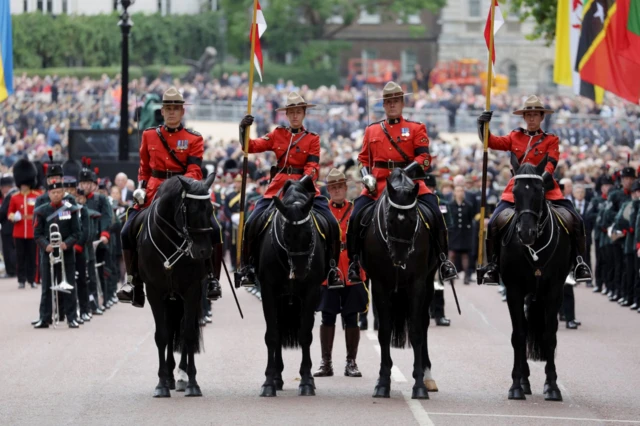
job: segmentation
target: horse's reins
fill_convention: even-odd
[[[157,213],[158,205],[158,199],[153,202],[153,208],[152,213],[154,217],[154,224],[156,224],[156,217],[179,236],[183,241],[179,247],[173,240],[160,226],[157,227],[165,238],[168,241],[175,247],[176,251],[168,257],[161,250],[156,243],[151,232],[151,213],[147,217],[147,232],[153,245],[160,254],[165,260],[163,264],[166,270],[170,270],[184,255],[190,253],[193,243],[190,233],[201,233],[214,231],[212,227],[204,228],[190,228],[187,224],[187,215],[186,206],[182,200],[180,207],[183,218],[183,230],[180,231],[165,219]],[[190,194],[183,190],[182,195],[182,199],[187,198],[199,200],[210,200],[210,195],[200,195]]]
[[[418,232],[419,220],[416,220],[416,226],[412,237],[410,240],[398,238],[390,234],[387,226],[386,237],[380,222],[380,210],[383,203],[378,203],[376,215],[377,223],[377,228],[382,239],[390,250],[390,242],[410,245],[409,254],[411,254],[415,249],[415,242]],[[412,204],[406,205],[401,205],[392,201],[387,193],[383,195],[384,199],[388,202],[390,207],[401,210],[406,210],[415,209],[417,205],[417,197]],[[393,265],[404,269],[406,268],[406,264],[402,265]],[[385,217],[388,217],[389,209],[387,208],[385,212],[386,213]]]
[[[285,223],[295,226],[299,226],[308,222],[312,219],[311,212],[304,219],[297,221],[291,221],[278,211],[276,211],[273,220],[273,224],[271,230],[275,237],[275,240],[280,248],[284,250],[287,256],[288,265],[290,270],[289,275],[289,279],[291,280],[295,279],[295,274],[292,259],[292,257],[307,256],[308,258],[306,269],[306,272],[310,271],[316,242],[316,234],[315,227],[311,223],[312,241],[309,250],[301,252],[291,252],[287,246],[280,241],[276,224],[278,217],[282,218],[282,232],[284,232],[284,227]]]

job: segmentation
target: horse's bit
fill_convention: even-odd
[[[388,225],[385,223],[387,229],[386,236],[382,229],[380,221],[380,210],[383,203],[379,203],[376,214],[378,232],[391,252],[391,243],[398,243],[411,245],[408,254],[409,256],[415,249],[415,242],[418,232],[419,220],[416,220],[416,226],[412,238],[408,240],[395,237],[390,234]],[[408,210],[415,209],[417,205],[417,197],[412,204],[406,205],[401,205],[393,202],[386,193],[384,196],[390,205],[385,210],[385,217],[388,218],[390,207],[400,210]],[[394,266],[404,269],[406,268],[406,264],[398,265],[394,264]]]
[[[517,223],[520,217],[524,214],[532,214],[536,219],[536,234],[538,238],[540,236],[551,217],[551,211],[548,203],[545,203],[547,208],[547,217],[540,224],[540,219],[543,213],[528,209],[520,211],[518,210],[514,223]],[[551,219],[551,231],[549,240],[543,247],[538,250],[534,250],[530,245],[525,245],[527,248],[534,262],[539,260],[538,254],[546,249],[552,242],[554,235],[554,221]],[[544,180],[541,176],[534,174],[524,174],[522,175],[516,175],[514,179],[535,179]]]
[[[272,234],[275,236],[275,240],[280,248],[284,250],[287,256],[288,265],[290,269],[289,278],[291,280],[295,279],[295,275],[292,257],[307,256],[307,265],[305,270],[307,273],[310,271],[316,243],[316,232],[315,227],[311,223],[312,238],[312,242],[308,251],[298,252],[291,252],[287,246],[279,239],[277,228],[277,220],[279,216],[282,220],[281,229],[284,234],[285,223],[295,226],[300,226],[310,221],[312,217],[310,212],[307,217],[298,221],[291,221],[278,211],[277,211],[273,220],[273,225],[271,229]]]
[[[160,254],[166,260],[163,264],[166,270],[170,270],[186,253],[193,257],[191,251],[193,244],[191,233],[204,233],[213,231],[213,227],[201,228],[192,228],[187,225],[187,209],[183,199],[185,198],[210,201],[210,195],[197,195],[188,193],[183,190],[179,209],[183,220],[182,231],[177,230],[174,226],[161,216],[157,214],[158,204],[158,200],[154,201],[153,213],[154,217],[154,224],[156,224],[156,218],[158,218],[168,227],[173,231],[183,240],[179,247],[160,226],[157,227],[166,239],[175,247],[176,251],[167,258],[154,240],[151,232],[151,228],[150,224],[151,214],[147,215],[147,232],[153,245]]]

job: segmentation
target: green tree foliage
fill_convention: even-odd
[[[118,14],[89,16],[45,15],[38,12],[12,16],[13,24],[14,60],[17,67],[31,68],[73,66],[106,67],[119,64],[121,60],[121,31],[117,24],[119,20]],[[220,41],[219,26],[220,13],[216,12],[207,12],[196,15],[172,15],[168,16],[137,14],[131,15],[134,25],[130,34],[130,65],[147,66],[151,64],[180,65],[185,58],[198,59],[207,46],[219,46]]]
[[[555,40],[555,33],[557,6],[557,0],[510,0],[510,9],[515,12],[519,13],[520,20],[521,22],[532,17],[535,23],[534,31],[526,37],[531,40],[542,39],[549,45]],[[560,0],[563,1],[571,1],[569,0]]]
[[[269,0],[268,4],[264,4],[262,9],[269,28],[261,40],[264,49],[268,49],[270,58],[279,62],[284,62],[285,55],[292,54],[313,69],[333,66],[339,50],[349,46],[339,40],[340,33],[356,23],[361,11],[365,10],[371,13],[381,13],[383,19],[404,19],[425,9],[436,11],[446,5],[446,0],[321,0]],[[229,24],[227,32],[228,49],[231,54],[239,58],[248,58],[249,47],[248,38],[253,0],[222,0],[222,8],[225,12]],[[342,22],[338,24],[332,22],[333,17],[340,17]]]

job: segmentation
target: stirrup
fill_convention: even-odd
[[[249,277],[250,274],[255,276],[255,272],[251,270],[252,266],[248,265],[243,267],[238,271],[234,273],[234,283],[236,288],[244,287],[248,288],[252,287],[256,287],[255,277],[252,281]]]
[[[576,261],[577,263],[573,273],[575,281],[579,283],[580,282],[592,281],[592,272],[588,265],[583,260],[582,256],[577,256]],[[579,268],[584,268],[586,275],[578,274]]]
[[[488,265],[481,266],[476,269],[477,277],[477,281],[479,285],[500,286],[499,278],[495,280],[491,278],[494,278],[491,276],[494,272],[500,274],[496,271],[490,271],[490,267],[493,263],[486,264]],[[497,264],[496,266],[492,269],[497,269]]]
[[[440,271],[440,276],[443,281],[449,281],[453,280],[458,277],[457,269],[456,269],[454,264],[448,259],[444,253],[440,253],[439,260],[440,258],[441,263],[439,271]]]
[[[344,288],[345,284],[344,280],[340,279],[341,271],[337,268],[335,260],[331,258],[330,263],[330,269],[327,280],[327,289],[337,289]],[[334,278],[332,281],[332,277]]]

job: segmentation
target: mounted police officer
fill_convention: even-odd
[[[286,106],[276,110],[285,111],[290,127],[279,126],[263,137],[249,140],[249,153],[274,152],[277,157],[277,164],[271,168],[271,181],[262,199],[257,202],[253,212],[246,222],[246,231],[242,255],[242,269],[235,274],[235,283],[247,287],[256,285],[256,277],[252,259],[254,239],[258,236],[251,225],[270,205],[274,196],[278,196],[287,180],[298,180],[315,190],[313,209],[322,215],[329,224],[328,249],[328,256],[330,260],[329,287],[340,287],[344,285],[337,270],[337,264],[340,253],[340,228],[337,221],[331,212],[326,198],[321,195],[315,184],[319,174],[320,148],[320,140],[319,135],[304,128],[303,123],[307,110],[317,105],[308,104],[298,93],[292,92],[287,97]],[[240,141],[243,143],[247,129],[254,121],[253,115],[246,115],[240,123]]]
[[[350,261],[349,278],[352,282],[359,280],[360,272],[359,258],[360,246],[360,213],[365,207],[374,203],[386,188],[386,179],[396,167],[403,168],[407,174],[419,184],[418,200],[432,211],[436,219],[435,241],[440,263],[440,275],[444,281],[450,281],[457,277],[456,267],[447,258],[448,252],[447,229],[445,221],[438,205],[437,197],[428,189],[423,180],[425,175],[424,170],[430,167],[429,141],[425,124],[408,120],[402,116],[405,92],[396,82],[388,82],[383,89],[383,105],[387,119],[372,124],[366,128],[361,152],[358,157],[361,167],[362,181],[365,187],[359,197],[354,200],[354,209],[348,230],[348,254]]]
[[[561,206],[570,211],[577,223],[573,246],[576,253],[576,265],[574,271],[574,277],[577,282],[591,281],[591,272],[587,264],[583,260],[582,255],[586,249],[586,237],[582,217],[577,212],[571,201],[564,199],[563,194],[553,176],[559,157],[559,142],[557,136],[543,132],[540,126],[546,114],[551,114],[555,111],[545,108],[537,96],[530,96],[525,102],[523,107],[512,113],[523,116],[527,129],[519,128],[502,137],[489,134],[489,147],[494,150],[507,151],[515,154],[520,164],[527,162],[537,166],[548,154],[548,161],[545,171],[542,176],[546,191],[546,199],[555,205]],[[497,250],[499,246],[498,235],[491,235],[492,223],[504,209],[514,206],[514,198],[512,190],[514,183],[513,177],[503,192],[501,201],[496,208],[489,222],[486,249],[488,264],[478,269],[478,284],[499,285],[498,254]],[[484,111],[478,119],[478,135],[483,141],[485,125],[490,122],[493,111]]]
[[[145,302],[144,286],[138,275],[135,236],[130,234],[131,218],[150,205],[159,187],[166,179],[179,175],[198,180],[202,179],[201,167],[204,153],[204,144],[202,136],[198,132],[185,128],[182,124],[185,102],[183,97],[175,87],[171,87],[163,95],[161,112],[166,124],[147,129],[143,132],[140,147],[140,165],[138,173],[138,186],[133,195],[136,206],[129,210],[127,221],[121,231],[123,259],[127,273],[127,282],[117,294],[119,301],[131,303],[136,307],[143,307]],[[216,299],[221,296],[220,286],[212,264],[221,259],[217,259],[219,251],[214,249],[212,262],[208,262],[207,291],[207,298]],[[219,226],[212,216],[212,242],[214,246],[221,243]]]

